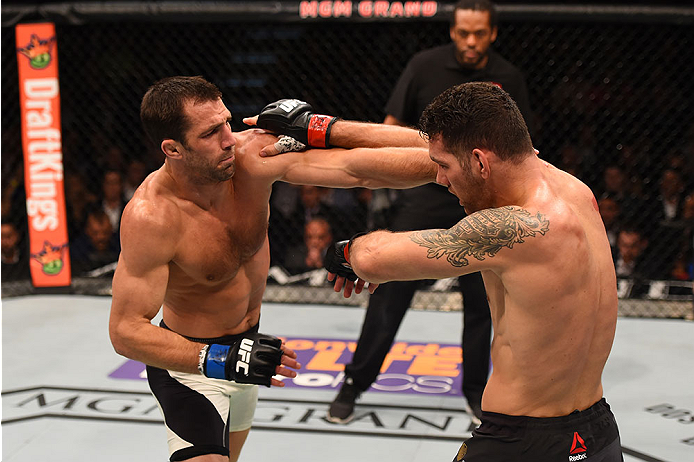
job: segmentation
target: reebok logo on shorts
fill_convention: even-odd
[[[456,457],[455,462],[464,462],[464,458],[467,452],[467,447],[466,443],[462,443],[461,447],[459,449],[458,453]]]
[[[572,446],[571,444],[570,454],[568,458],[569,462],[574,462],[582,460],[587,459],[587,449],[584,441],[582,437],[577,433],[579,432],[574,432]]]

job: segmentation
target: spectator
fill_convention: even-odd
[[[608,195],[618,202],[622,217],[629,219],[633,218],[638,213],[642,213],[643,209],[642,201],[635,195],[631,192],[627,185],[628,179],[623,168],[617,164],[608,164],[603,171],[603,181],[601,197]]]
[[[73,171],[65,174],[64,181],[68,230],[71,239],[77,236],[84,228],[84,224],[87,213],[89,209],[97,200],[97,196],[89,190],[82,174],[77,171]]]
[[[328,188],[306,185],[301,185],[299,191],[299,200],[291,220],[293,230],[303,230],[306,223],[308,223],[312,218],[321,217],[327,220],[330,224],[336,239],[344,239],[352,237],[345,232],[344,227],[338,226],[343,224],[343,220],[338,216],[336,209],[326,203],[323,198],[328,192]]]
[[[105,212],[108,217],[114,232],[119,232],[121,215],[127,202],[124,196],[122,176],[120,172],[115,170],[108,170],[103,174],[102,181],[102,185],[101,196],[95,205],[95,207]]]
[[[333,237],[330,225],[326,219],[318,216],[309,219],[304,228],[303,244],[290,248],[285,258],[285,269],[291,274],[297,274],[313,270],[322,268],[326,250],[333,241]]]
[[[146,165],[142,160],[134,159],[128,163],[124,180],[123,191],[123,197],[127,202],[131,199],[135,191],[149,173]]]
[[[616,272],[618,278],[640,279],[648,279],[651,274],[647,269],[648,265],[647,259],[645,258],[648,245],[648,241],[640,230],[635,227],[626,226],[619,232],[618,237],[616,253],[613,255]]]
[[[619,231],[620,211],[619,202],[609,195],[605,195],[598,200],[599,213],[603,221],[610,244],[613,251],[614,252],[616,248]]]
[[[321,199],[334,210],[340,210],[335,216],[333,226],[338,227],[338,232],[345,238],[350,238],[356,233],[365,231],[369,229],[374,229],[375,220],[374,213],[372,209],[372,201],[375,191],[365,188],[353,188],[345,189],[329,188]]]
[[[30,278],[30,274],[29,259],[20,244],[20,235],[17,226],[9,220],[3,219],[1,225],[1,267],[2,281],[26,280]]]
[[[649,209],[647,213],[649,223],[653,223],[652,228],[647,237],[650,243],[649,260],[653,277],[659,279],[672,279],[673,271],[678,272],[675,267],[680,265],[688,247],[686,228],[683,218],[683,212],[685,200],[683,182],[678,171],[671,169],[667,169],[662,172],[658,185],[658,194],[648,205]]]
[[[656,201],[658,207],[653,218],[658,222],[662,221],[673,222],[682,218],[685,199],[684,196],[684,184],[681,175],[677,170],[671,169],[666,169],[662,174],[659,183],[659,194]]]
[[[689,191],[694,190],[694,162],[688,161],[687,155],[685,149],[678,149],[668,154],[665,159],[665,168],[675,170],[681,175],[685,190]],[[694,153],[693,151],[690,159],[694,158]]]
[[[528,126],[533,127],[526,81],[520,70],[490,48],[498,36],[496,5],[486,0],[463,0],[456,3],[451,17],[449,32],[451,43],[423,51],[413,56],[400,76],[386,107],[385,124],[416,126],[426,106],[438,95],[449,88],[462,83],[479,81],[492,82],[506,90],[515,100]],[[403,318],[420,283],[416,281],[382,283],[371,297],[356,350],[350,363],[345,368],[346,379],[328,412],[328,420],[345,424],[352,418],[356,399],[375,381]],[[458,277],[463,297],[463,392],[469,405],[473,421],[478,425],[481,414],[481,400],[489,371],[490,357],[491,319],[483,282],[480,272]],[[389,227],[393,231],[435,228],[449,228],[465,217],[464,209],[458,204],[458,199],[437,183],[401,191],[395,205]],[[336,239],[342,238],[336,230]]]
[[[623,170],[626,178],[625,185],[626,191],[633,196],[639,197],[646,196],[645,185],[654,183],[653,174],[655,170],[655,166],[652,159],[654,155],[651,149],[648,145],[636,145],[625,143],[618,143],[615,149],[616,162]]]
[[[100,157],[101,164],[99,166],[101,172],[105,173],[109,171],[116,171],[121,172],[125,170],[126,164],[125,154],[122,148],[110,142],[109,142],[104,155]]]
[[[674,255],[672,263],[667,266],[668,271],[668,278],[678,280],[692,280],[694,277],[694,193],[691,193],[682,199],[681,215],[679,220],[672,222],[666,222],[663,227],[670,230],[670,234],[665,236],[665,240],[670,240],[671,251]]]
[[[109,216],[102,210],[96,209],[89,212],[86,218],[84,231],[70,245],[70,255],[73,274],[78,276],[117,261],[120,250],[118,235],[114,231]]]

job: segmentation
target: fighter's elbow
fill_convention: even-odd
[[[387,282],[383,269],[383,265],[380,261],[380,254],[378,246],[376,243],[365,242],[357,248],[357,252],[352,253],[350,262],[355,273],[363,280],[373,283],[379,283]]]
[[[130,349],[131,342],[129,341],[128,330],[124,323],[115,321],[112,320],[109,325],[109,335],[112,346],[115,352],[121,356],[130,357],[131,353],[131,347]]]

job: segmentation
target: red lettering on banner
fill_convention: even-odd
[[[318,12],[319,16],[326,18],[330,17],[332,14],[332,1],[322,1],[319,3]]]
[[[393,2],[390,7],[390,10],[389,15],[391,18],[396,17],[403,17],[404,15],[404,8],[402,3],[400,2]]]
[[[374,16],[379,17],[388,17],[389,3],[388,1],[376,1],[375,0],[373,10],[374,12]]]
[[[359,16],[366,18],[377,17],[391,18],[400,17],[417,17],[421,16],[428,17],[434,16],[438,10],[438,2],[434,1],[428,1],[422,2],[416,1],[400,2],[392,2],[380,0],[376,1],[360,1],[357,9]]]
[[[301,18],[313,17],[317,17],[318,13],[318,1],[302,1],[300,4],[300,11],[299,13]]]
[[[304,1],[300,2],[299,11],[299,16],[302,18],[315,18],[320,16],[321,18],[340,17],[342,16],[347,17],[352,17],[352,1],[331,1],[325,0],[323,1]]]
[[[352,17],[352,1],[335,1],[333,8],[333,16],[336,17],[344,16],[345,17]]]
[[[422,15],[425,17],[430,17],[434,16],[437,12],[438,7],[438,3],[435,1],[424,1],[426,2],[422,2]]]
[[[409,2],[405,2],[404,7],[404,13],[406,17],[410,17],[417,16],[417,18],[420,14],[420,2],[417,2],[411,1]]]

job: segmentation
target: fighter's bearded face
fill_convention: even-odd
[[[231,114],[222,101],[220,100],[197,103],[190,101],[184,105],[184,111],[190,125],[185,134],[183,145],[182,160],[190,176],[198,181],[205,183],[222,182],[231,179],[235,172],[235,148],[236,140],[230,126]]]
[[[486,190],[483,178],[474,172],[472,166],[472,153],[462,159],[446,150],[439,136],[429,141],[429,150],[430,158],[438,165],[436,183],[446,187],[450,193],[455,195],[459,200],[460,205],[465,208],[466,213],[470,214],[488,207],[491,203],[489,194]]]

